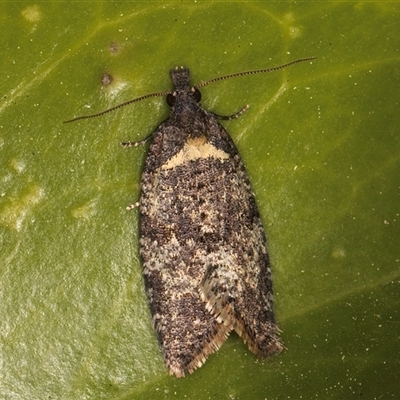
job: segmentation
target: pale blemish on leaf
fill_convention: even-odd
[[[295,39],[300,37],[301,36],[301,32],[300,28],[294,26],[290,26],[289,29],[289,34],[292,39]]]
[[[125,82],[119,81],[114,77],[114,80],[112,81],[112,85],[109,85],[104,93],[105,93],[108,99],[113,100],[116,96],[120,94],[120,92],[124,90],[125,87],[127,87],[127,85]]]
[[[339,247],[335,247],[332,252],[332,257],[335,259],[343,259],[346,257],[346,253],[344,249],[345,248]]]
[[[32,5],[27,7],[21,11],[21,15],[28,21],[34,23],[38,22],[42,18],[42,14],[38,5]]]
[[[295,19],[295,18],[293,13],[287,13],[283,16],[283,20],[286,22],[292,23]]]
[[[14,170],[19,173],[22,173],[25,169],[26,167],[25,162],[16,159],[12,159],[11,161],[10,159],[10,167]]]
[[[5,225],[6,227],[20,231],[24,220],[26,216],[33,213],[33,209],[40,201],[44,196],[44,190],[37,185],[32,185],[28,186],[24,194],[22,194],[17,198],[12,199],[9,203],[5,204],[0,213],[0,224]]]
[[[87,219],[91,217],[95,214],[95,209],[96,205],[94,201],[91,200],[82,205],[71,210],[71,213],[74,218],[82,219]]]
[[[295,17],[293,13],[286,13],[283,17],[283,21],[282,19],[283,24],[287,27],[290,38],[295,39],[300,37],[301,35],[301,30],[299,27],[295,26],[294,27]]]

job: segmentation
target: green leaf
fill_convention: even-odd
[[[171,398],[278,399],[395,399],[399,392],[399,292],[399,187],[399,63],[398,44],[399,7],[396,3],[304,2],[109,2],[7,2],[0,5],[2,51],[0,121],[0,398],[8,399],[167,399]],[[239,119],[224,123],[239,148],[248,171],[267,232],[273,265],[276,312],[286,351],[270,360],[259,362],[235,334],[199,370],[182,380],[167,376],[151,324],[142,278],[138,249],[138,210],[127,212],[124,207],[138,200],[140,176],[147,148],[121,149],[119,141],[144,139],[169,114],[164,99],[149,99],[95,119],[63,124],[66,119],[99,111],[144,94],[171,90],[168,70],[178,65],[190,66],[194,84],[217,76],[251,69],[272,67],[308,55],[319,59],[269,74],[243,77],[209,85],[202,90],[204,107],[220,114],[231,114],[250,103],[250,109]]]

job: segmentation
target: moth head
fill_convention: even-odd
[[[173,91],[175,92],[168,93],[166,97],[167,104],[171,107],[173,107],[174,106],[176,102],[176,98],[178,94],[177,91]],[[189,94],[198,104],[201,100],[201,92],[196,88],[192,87],[189,92]]]
[[[192,97],[195,102],[199,103],[201,99],[201,95],[200,91],[196,88],[190,86],[190,72],[188,68],[182,66],[180,67],[176,67],[170,71],[170,74],[174,88],[173,92],[167,94],[166,100],[168,105],[172,108],[176,103],[177,97],[183,96],[188,100],[186,96]]]

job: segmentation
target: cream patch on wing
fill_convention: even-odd
[[[222,160],[230,158],[229,154],[219,149],[218,149],[208,142],[205,136],[200,137],[192,138],[188,139],[184,146],[182,150],[169,159],[166,163],[162,165],[161,169],[165,170],[168,169],[172,169],[180,165],[189,161],[198,159],[203,158],[213,158]]]

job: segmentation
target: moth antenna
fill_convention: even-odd
[[[264,73],[271,72],[282,69],[297,63],[309,61],[316,59],[318,57],[310,57],[306,58],[301,58],[279,66],[263,69],[246,71],[232,74],[219,77],[206,81],[194,86],[194,88],[199,88],[210,84],[218,81],[225,80],[230,78],[256,74],[260,73]]]
[[[97,117],[113,111],[124,106],[141,101],[142,100],[152,97],[158,97],[165,96],[171,93],[172,92],[160,92],[158,93],[153,93],[149,94],[133,99],[127,101],[115,106],[105,110],[98,113],[82,116],[77,117],[69,120],[64,121],[63,123],[68,123],[78,121],[76,120],[87,119]]]

